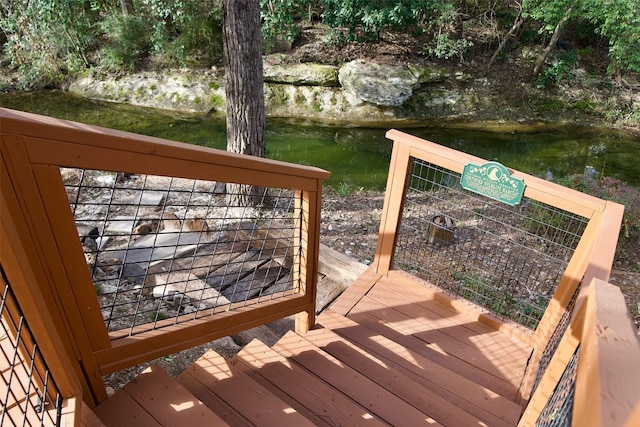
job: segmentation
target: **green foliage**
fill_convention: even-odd
[[[579,2],[571,0],[558,0],[554,1],[538,0],[525,0],[523,4],[525,15],[537,21],[541,24],[540,32],[549,34],[553,32],[557,24],[566,16],[577,28],[576,37],[585,40],[595,40],[594,35],[599,34],[606,37],[609,43],[609,57],[611,61],[608,72],[612,73],[617,69],[629,71],[640,72],[640,3],[636,0],[620,0],[603,2],[599,0],[583,0]]]
[[[589,0],[588,17],[597,26],[596,31],[609,39],[609,55],[611,63],[608,71],[612,73],[618,68],[636,72],[640,72],[640,3],[636,0],[620,0],[613,2],[608,1],[605,8],[594,0]]]
[[[100,25],[107,41],[101,56],[101,65],[111,71],[131,71],[137,69],[145,59],[153,55],[161,63],[172,66],[182,66],[191,61],[204,65],[211,65],[220,61],[222,57],[222,16],[219,2],[192,0],[175,1],[165,0],[140,0],[135,3],[136,14],[126,16],[112,11],[106,14]]]
[[[202,53],[204,56],[204,64],[211,65],[221,62],[222,58],[222,13],[219,3],[207,5],[199,1],[193,1],[186,5],[184,13],[184,18],[177,22],[176,26],[178,35],[171,44],[174,48],[176,52],[175,56],[182,65],[188,59],[189,55]]]
[[[573,50],[571,50],[560,54],[550,67],[546,68],[537,83],[537,88],[544,88],[558,83],[570,81],[573,77],[573,73],[578,60],[577,53]]]
[[[425,52],[437,58],[449,59],[458,56],[462,62],[463,55],[467,48],[473,46],[472,42],[454,35],[460,12],[451,2],[440,2],[434,5],[434,19],[431,21],[430,26],[434,35],[430,43],[425,46]]]
[[[437,34],[433,41],[425,47],[428,54],[438,58],[449,59],[458,56],[462,61],[464,53],[468,47],[474,46],[471,41],[464,39],[453,39],[447,34]]]
[[[357,192],[362,189],[354,186],[353,184],[342,182],[341,181],[337,189],[336,187],[336,193],[340,196],[344,196],[342,197],[348,196]]]
[[[556,26],[566,15],[575,16],[579,16],[579,10],[574,0],[556,0],[552,1],[544,0],[523,0],[523,15],[541,23],[540,33],[552,34]]]
[[[304,15],[305,11],[315,2],[308,0],[299,1],[289,0],[261,0],[261,9],[262,31],[265,42],[267,48],[271,46],[277,38],[291,42],[296,39],[300,32],[298,26],[299,17]]]
[[[222,60],[222,27],[221,0],[131,0],[132,9],[124,16],[119,2],[87,0],[0,0],[0,42],[9,66],[20,72],[22,86],[34,88],[56,85],[68,76],[74,76],[93,65],[99,65],[110,71],[127,71],[136,69],[147,60],[170,66],[198,65],[211,66]],[[301,23],[321,18],[328,29],[331,41],[338,44],[353,41],[378,41],[383,31],[425,34],[428,41],[423,48],[424,54],[443,59],[462,58],[472,42],[462,36],[463,19],[485,29],[506,28],[512,22],[516,9],[505,3],[482,0],[455,1],[451,0],[325,0],[318,2],[307,0],[261,0],[262,26],[266,47],[279,38],[293,43],[299,33]],[[520,42],[542,43],[566,17],[565,34],[582,47],[577,58],[584,59],[597,43],[609,42],[609,72],[640,71],[640,3],[636,0],[585,0],[578,2],[571,0],[523,0],[524,15],[539,24],[538,34],[526,29]],[[540,83],[543,87],[570,78],[573,58],[564,57],[544,73]]]
[[[404,0],[400,1],[380,0],[376,1],[360,0],[324,0],[325,9],[322,15],[323,21],[332,29],[331,40],[338,44],[350,41],[379,40],[380,32],[385,29],[409,31],[416,30],[418,26],[432,9],[432,4],[440,2],[432,0]]]
[[[0,27],[5,37],[4,52],[11,60],[10,66],[19,71],[22,87],[44,87],[58,83],[64,79],[66,75],[79,73],[88,63],[86,55],[95,41],[92,30],[94,15],[90,2],[86,0],[16,0],[8,2],[1,2],[0,17]]]
[[[137,16],[109,15],[101,22],[100,28],[106,36],[108,43],[103,49],[101,57],[101,65],[110,71],[134,71],[140,63],[144,55],[148,54],[149,48],[149,42],[146,37],[147,28],[143,19]]]

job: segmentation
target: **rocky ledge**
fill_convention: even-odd
[[[488,77],[475,77],[441,67],[412,64],[386,65],[358,59],[338,66],[311,63],[285,64],[282,56],[272,55],[264,58],[264,87],[267,117],[290,117],[361,126],[398,122],[404,123],[448,120],[467,121],[484,121],[490,129],[502,129],[500,123],[567,122],[582,124],[598,122],[605,112],[598,111],[598,97],[612,97],[611,92],[601,93],[568,89],[554,91],[540,91],[524,83],[506,93],[505,86],[499,80]],[[223,73],[216,69],[198,70],[189,69],[146,72],[120,77],[99,78],[85,77],[71,84],[69,91],[91,99],[135,105],[199,115],[208,114],[224,115],[226,110]]]

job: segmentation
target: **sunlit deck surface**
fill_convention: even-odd
[[[291,331],[271,348],[256,340],[249,344],[232,360],[225,360],[211,350],[178,377],[178,381],[198,399],[189,407],[194,411],[212,410],[222,423],[233,425],[360,425],[366,424],[471,426],[476,425],[511,426],[516,425],[523,409],[518,404],[518,390],[532,349],[520,340],[529,333],[517,326],[505,325],[512,333],[507,333],[478,320],[481,312],[468,303],[459,310],[455,308],[460,303],[405,273],[391,272],[388,277],[376,274],[371,267],[333,305],[319,316],[316,327],[303,337]],[[106,425],[121,425],[132,420],[134,407],[141,411],[137,420],[149,418],[149,401],[176,401],[176,388],[161,386],[167,380],[165,372],[155,371],[143,375],[119,392],[120,396],[108,400],[96,409],[96,413]],[[164,424],[172,417],[177,421],[185,419],[186,413],[161,411],[161,419],[148,419],[148,425]]]

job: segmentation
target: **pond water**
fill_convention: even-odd
[[[549,179],[562,177],[587,170],[621,179],[640,189],[640,167],[637,162],[640,155],[640,138],[618,133],[577,127],[562,132],[519,134],[458,130],[430,126],[401,129],[412,134],[490,160],[498,161],[509,167]],[[333,172],[329,184],[335,187],[345,185],[355,188],[383,190],[385,185],[392,143],[384,137],[387,128],[351,128],[321,125],[300,120],[269,119],[267,123],[266,142],[266,153],[269,158],[321,167]],[[24,93],[0,94],[0,106],[96,125],[223,149],[226,145],[224,119],[219,117],[179,117],[155,110],[112,104],[95,102],[60,92],[32,92]]]

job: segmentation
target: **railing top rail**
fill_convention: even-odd
[[[152,154],[157,158],[163,157],[174,160],[194,161],[207,164],[211,167],[232,165],[237,169],[255,170],[270,173],[305,178],[326,180],[330,177],[330,173],[322,169],[310,166],[293,164],[285,162],[232,153],[222,150],[199,146],[90,125],[17,111],[0,107],[0,131],[4,134],[14,134],[32,138],[62,141],[68,145],[69,150],[43,150],[35,149],[30,151],[30,160],[34,163],[79,167],[86,166],[86,159],[80,160],[77,148],[82,146],[95,149],[105,149],[122,152],[123,156],[127,154]]]
[[[523,180],[526,186],[525,191],[525,196],[559,207],[571,212],[590,218],[593,211],[603,211],[607,202],[600,199],[550,182],[545,180],[519,171],[515,171],[508,168],[512,176]],[[397,130],[393,129],[387,132],[386,137],[408,147],[411,155],[434,163],[458,173],[462,173],[464,166],[469,163],[482,164],[487,160],[449,148]]]
[[[576,380],[576,391],[573,418],[574,425],[586,426],[591,425],[622,426],[631,415],[636,407],[640,405],[640,342],[627,310],[620,310],[626,306],[620,289],[616,286],[595,278],[588,287],[586,298],[586,308],[581,340],[581,349]]]

